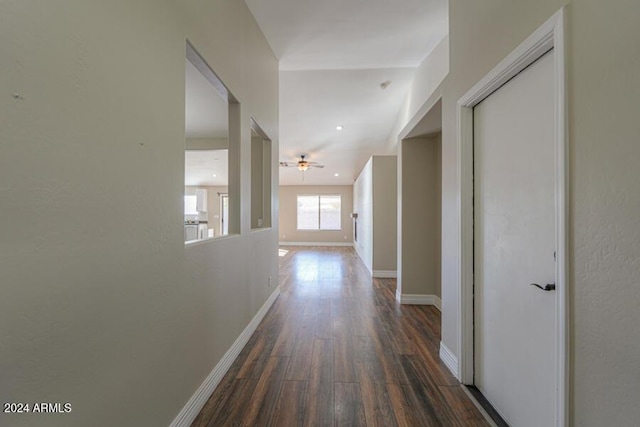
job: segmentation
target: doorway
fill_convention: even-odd
[[[493,69],[458,101],[459,112],[460,234],[459,354],[458,375],[463,384],[477,385],[506,420],[516,426],[539,425],[562,426],[567,424],[567,351],[566,224],[567,207],[566,122],[564,79],[564,12],[562,8]]]
[[[442,212],[442,102],[440,90],[438,88],[422,107],[423,114],[416,113],[415,119],[408,123],[399,134],[397,164],[398,219],[397,262],[398,276],[396,298],[401,304],[412,304],[433,305],[442,310],[441,274]]]

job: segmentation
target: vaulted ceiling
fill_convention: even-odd
[[[280,160],[292,162],[301,154],[308,154],[308,159],[325,165],[324,169],[311,169],[303,174],[295,168],[280,168],[280,185],[348,185],[352,183],[370,156],[374,154],[387,154],[384,148],[408,91],[416,68],[448,33],[447,0],[245,0],[280,63]]]

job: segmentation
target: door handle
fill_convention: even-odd
[[[532,283],[529,285],[537,287],[542,290],[545,291],[551,291],[556,289],[556,287],[555,283],[549,284],[548,283],[545,287],[539,286],[541,285],[534,283]]]

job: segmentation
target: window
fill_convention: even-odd
[[[297,230],[341,230],[341,195],[299,195],[297,198]]]

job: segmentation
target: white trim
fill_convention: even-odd
[[[280,294],[280,287],[278,286],[265,302],[258,312],[217,364],[179,413],[170,425],[170,427],[189,427],[200,411],[242,350],[272,305]]]
[[[396,294],[396,298],[401,304],[412,305],[432,305],[441,310],[441,300],[438,296],[434,295],[424,294]]]
[[[357,255],[369,273],[369,274],[373,276],[373,272],[371,268],[367,263],[362,253],[361,254],[361,250],[364,250],[359,246],[354,244],[353,246]]]
[[[279,246],[313,246],[334,247],[352,247],[354,243],[346,242],[290,242],[279,242]]]
[[[458,374],[458,361],[454,353],[441,341],[440,344],[439,357],[455,377],[457,378]]]
[[[558,391],[557,414],[558,426],[568,425],[569,365],[568,318],[569,314],[567,280],[567,205],[568,201],[567,120],[565,69],[566,56],[564,31],[565,15],[563,7],[531,35],[461,98],[457,101],[458,151],[458,163],[459,197],[458,201],[460,242],[458,258],[459,287],[458,310],[458,340],[459,356],[458,377],[463,384],[473,384],[473,183],[472,155],[473,133],[473,107],[548,51],[553,48],[556,56],[554,75],[556,86],[556,127],[555,131],[556,159],[556,236],[557,258],[556,268],[557,318],[557,387]]]
[[[397,278],[397,271],[395,270],[373,270],[372,273],[372,277],[379,278]]]

